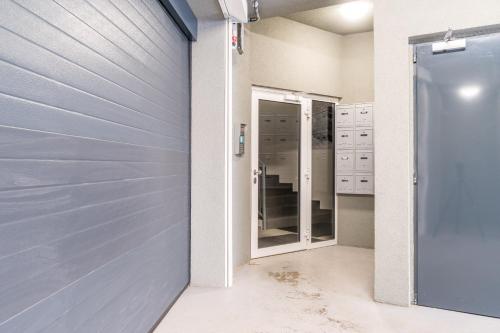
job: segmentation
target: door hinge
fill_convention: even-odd
[[[417,176],[414,176],[413,179],[413,185],[417,185],[418,181]]]

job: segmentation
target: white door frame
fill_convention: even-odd
[[[338,241],[338,197],[336,193],[336,188],[333,189],[334,209],[334,224],[335,230],[333,239],[314,243],[312,242],[312,238],[308,240],[306,249],[311,249],[320,248],[328,246],[337,245]],[[312,101],[319,101],[331,103],[337,105],[340,101],[340,99],[331,97],[309,94],[300,94],[305,98],[309,99],[311,110],[311,119],[312,117]],[[312,121],[309,121],[308,127],[308,131],[306,136],[308,141],[308,148],[307,150],[308,154],[307,161],[309,170],[312,170]],[[309,183],[308,190],[308,202],[309,208],[307,218],[307,227],[311,229],[312,223],[311,219],[312,217],[311,207],[312,199],[312,182]],[[333,153],[333,163],[331,172],[335,172],[335,153]],[[332,130],[335,131],[335,125]],[[335,133],[333,133],[334,137]],[[335,185],[335,178],[334,183]]]
[[[311,188],[312,132],[312,99],[327,101],[335,104],[338,100],[322,97],[318,97],[290,91],[256,87],[252,87],[251,128],[252,132],[251,139],[251,167],[250,181],[252,185],[251,206],[251,258],[255,258],[321,247],[329,246],[337,244],[337,197],[335,194],[335,238],[327,241],[312,243],[311,238]],[[300,241],[296,243],[258,249],[258,181],[254,184],[254,170],[259,170],[258,150],[259,144],[259,100],[264,100],[301,105],[300,148],[300,168],[299,172],[300,178],[300,200],[299,204],[300,218]]]

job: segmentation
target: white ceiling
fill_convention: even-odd
[[[344,35],[353,33],[364,32],[373,30],[373,13],[360,21],[355,23],[346,21],[340,13],[339,8],[343,3],[353,1],[351,0],[259,0],[261,17],[266,18],[277,16],[283,16],[298,22],[331,32]],[[187,0],[196,16],[201,19],[222,19],[223,17],[218,0]]]
[[[330,6],[348,1],[350,0],[259,0],[261,17],[266,18],[277,16],[286,16],[293,13],[305,11]],[[251,0],[249,0],[250,4]]]
[[[314,9],[341,3],[350,0],[259,0],[260,6],[260,10],[262,18],[274,17],[275,16],[284,16],[292,13]],[[187,0],[196,16],[201,19],[222,18],[222,13],[219,5],[218,0]],[[252,10],[250,5],[253,0],[247,0],[249,3],[249,10]]]
[[[341,9],[342,4],[311,10],[296,13],[288,15],[286,17],[295,21],[337,34],[344,35],[355,33],[365,32],[373,30],[373,11],[371,11],[364,17],[358,21],[354,22],[347,20],[341,13]]]

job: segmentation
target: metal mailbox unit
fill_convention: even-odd
[[[363,103],[359,104],[351,104],[337,105],[335,121],[336,131],[336,182],[337,186],[336,191],[339,194],[353,194],[374,195],[374,163],[373,140],[373,103]]]

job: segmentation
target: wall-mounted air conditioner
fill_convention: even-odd
[[[237,22],[244,23],[248,23],[248,7],[247,0],[218,0],[225,18],[229,18]]]

